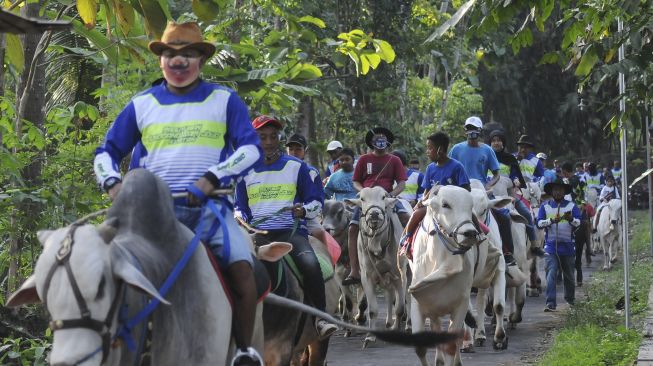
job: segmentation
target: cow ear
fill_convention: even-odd
[[[399,205],[399,199],[397,198],[392,197],[388,197],[384,199],[385,201],[385,203],[386,209],[390,209],[394,208],[398,203]]]
[[[512,198],[508,197],[498,197],[500,198],[496,198],[489,200],[489,202],[488,207],[493,208],[500,208],[504,207],[509,204],[512,203]]]
[[[430,198],[424,199],[422,201],[423,206],[426,207],[433,206],[431,205],[435,203],[435,201],[434,197],[430,196]]]
[[[275,262],[279,260],[291,251],[293,247],[292,244],[285,242],[272,242],[272,243],[260,246],[257,249],[257,257],[258,259],[270,262]]]
[[[52,230],[39,230],[37,233],[37,238],[41,245],[43,247],[46,241],[54,231]]]
[[[32,304],[41,302],[36,289],[36,283],[34,275],[32,275],[22,284],[18,291],[17,291],[10,296],[6,304],[7,307],[14,307],[27,304]]]
[[[111,261],[112,271],[115,277],[121,279],[131,286],[141,290],[165,304],[170,306],[170,303],[163,298],[151,282],[129,261],[128,256],[124,249],[118,245],[112,245],[111,250]]]
[[[360,207],[362,206],[362,201],[359,199],[345,199],[344,201],[348,206],[353,207],[357,206]]]
[[[516,212],[512,212],[511,210],[510,215],[511,219],[513,222],[523,224],[528,225],[528,220],[520,214]]]
[[[117,217],[111,217],[106,220],[100,224],[97,228],[99,234],[107,244],[111,242],[115,236],[117,232],[119,221]]]

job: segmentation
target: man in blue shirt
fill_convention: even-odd
[[[338,201],[343,201],[346,199],[351,199],[356,198],[357,192],[353,185],[354,159],[354,151],[348,148],[343,148],[338,158],[340,169],[333,173],[328,179],[324,189],[326,197]]]
[[[472,116],[465,121],[464,127],[467,141],[456,144],[449,153],[449,156],[454,159],[459,160],[470,178],[477,179],[485,184],[486,189],[489,190],[500,178],[499,172],[500,166],[496,154],[492,148],[486,144],[479,142],[480,133],[482,129],[483,124],[480,118]],[[511,230],[511,219],[508,211],[501,209],[493,209],[494,216],[498,223],[506,264],[511,265],[515,265],[516,263],[513,257],[514,247]],[[492,178],[487,182],[488,170],[492,173]]]
[[[572,186],[559,179],[544,186],[545,193],[552,196],[552,199],[542,204],[538,212],[537,227],[546,229],[545,244],[546,278],[547,278],[546,301],[545,312],[555,311],[557,306],[556,299],[556,282],[560,269],[563,273],[564,291],[564,298],[568,303],[573,305],[575,300],[574,272],[575,264],[574,229],[580,225],[581,214],[579,209],[573,202],[565,200],[564,196],[572,193]]]
[[[169,22],[160,41],[150,42],[149,49],[157,56],[165,80],[135,96],[117,117],[107,133],[104,142],[96,151],[94,169],[98,182],[113,200],[121,190],[121,174],[119,168],[122,159],[135,149],[132,166],[147,169],[165,181],[173,194],[187,192],[191,185],[208,196],[214,189],[231,184],[261,159],[258,137],[250,125],[247,107],[233,90],[217,84],[206,82],[200,78],[200,69],[215,51],[215,45],[202,40],[201,30],[195,22],[180,24]],[[225,213],[224,220],[229,235],[230,249],[228,257],[223,256],[223,230],[218,230],[211,237],[206,238],[209,228],[202,234],[213,254],[224,267],[234,296],[234,336],[238,349],[232,364],[262,365],[261,356],[250,346],[253,332],[256,309],[256,289],[252,267],[253,261],[247,241],[234,219],[230,206],[221,200],[214,201]],[[216,219],[211,209],[201,218],[201,199],[189,192],[188,196],[174,201],[176,218],[193,231],[201,220],[212,222]]]
[[[450,157],[460,162],[465,168],[467,174],[470,179],[476,179],[484,183],[488,189],[493,186],[499,179],[499,163],[494,152],[491,147],[479,141],[480,134],[483,124],[480,118],[472,116],[465,121],[464,127],[467,140],[454,145],[449,154]],[[492,173],[491,181],[487,181],[488,171]]]

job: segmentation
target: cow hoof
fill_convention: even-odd
[[[530,297],[539,297],[540,293],[537,288],[527,288],[527,296]]]
[[[494,350],[503,350],[507,349],[508,345],[508,337],[507,337],[502,341],[494,341],[493,343]]]
[[[376,337],[374,336],[368,336],[364,339],[362,348],[363,350],[367,348],[370,343],[372,343],[376,342]]]
[[[386,321],[385,326],[386,328],[390,328],[393,327],[393,323],[391,322]]]
[[[343,336],[346,338],[350,337],[352,333],[352,331],[350,330],[346,330]]]
[[[462,353],[475,353],[474,345],[473,344],[469,344],[464,346],[460,349],[461,354]]]
[[[406,326],[405,328],[405,332],[408,333],[412,333],[412,327],[410,326]]]
[[[516,329],[516,325],[518,324],[512,322],[508,322],[508,328],[512,330]]]
[[[611,264],[615,264],[617,261],[617,259],[615,258],[613,259],[611,259],[610,262]]]
[[[479,338],[475,340],[474,346],[479,347],[483,347],[485,343],[486,339],[484,338]]]
[[[512,323],[520,323],[522,320],[522,318],[520,314],[518,314],[514,313],[510,315],[509,320]]]
[[[605,271],[609,270],[609,267],[607,266],[603,266],[603,271]]]

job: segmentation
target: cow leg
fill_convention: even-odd
[[[495,329],[493,343],[494,349],[507,349],[508,339],[504,326],[504,316],[506,304],[505,300],[506,280],[504,272],[498,271],[493,282],[493,306],[495,323]],[[521,285],[525,288],[526,284]]]
[[[451,319],[449,327],[449,331],[456,331],[464,329],[464,319],[466,315],[468,308],[469,299],[468,299],[462,303],[463,305],[458,307],[451,315]],[[447,354],[444,355],[445,366],[455,366],[462,365],[461,356],[461,352],[457,348],[454,356]]]
[[[423,315],[420,310],[416,299],[411,297],[411,304],[410,302],[411,311],[410,312],[412,328],[412,333],[416,333],[424,331],[425,324],[425,320]],[[428,363],[426,359],[427,348],[423,347],[416,347],[415,351],[419,359],[422,366],[428,366]]]
[[[512,317],[516,310],[516,303],[515,305],[516,298],[515,300],[516,294],[515,296],[516,291],[514,287],[510,287],[512,288],[507,288],[507,300],[506,304],[510,311],[508,319],[509,319],[509,328],[514,330],[515,324],[510,321]]]
[[[385,327],[388,328],[392,327],[394,330],[393,315],[393,310],[396,306],[397,299],[392,289],[385,289],[386,307],[386,314]]]
[[[603,269],[604,270],[608,270],[611,268],[610,257],[610,248],[606,237],[604,236],[600,236],[601,245],[603,249],[604,264]]]
[[[308,350],[309,348],[309,359],[308,366],[326,366],[326,358],[329,345],[329,338],[321,341],[316,341],[309,345]]]
[[[361,279],[364,292],[367,299],[368,309],[367,313],[368,315],[368,327],[376,330],[376,319],[378,312],[378,303],[374,289],[375,289],[374,283],[370,277],[367,273],[363,272],[363,275]],[[375,342],[377,337],[370,333],[369,332],[364,340],[363,349],[365,349],[370,342]]]
[[[484,346],[486,340],[485,327],[485,308],[487,300],[487,289],[479,289],[476,297],[475,314],[475,318],[477,326],[474,333],[474,345],[480,347]]]
[[[405,298],[405,288],[406,288],[403,284],[401,279],[397,279],[393,281],[393,288],[395,296],[394,313],[395,318],[392,327],[393,330],[398,330],[405,312],[406,299]]]

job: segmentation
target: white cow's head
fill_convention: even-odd
[[[443,186],[432,189],[430,196],[424,203],[428,208],[425,220],[433,220],[440,228],[442,233],[450,238],[459,246],[464,249],[468,249],[473,245],[478,243],[480,233],[477,230],[472,220],[472,215],[474,204],[471,194],[465,189],[455,186]]]
[[[355,205],[361,208],[360,226],[362,234],[372,238],[367,243],[369,251],[378,256],[383,252],[383,244],[388,242],[388,240],[382,240],[378,233],[390,228],[391,220],[393,219],[390,215],[392,214],[394,207],[397,203],[399,199],[390,197],[387,192],[381,187],[372,187],[361,190],[359,194],[360,199],[348,199],[344,201],[350,205]],[[388,235],[393,235],[390,231]]]
[[[326,200],[322,211],[323,215],[323,220],[322,224],[325,230],[330,234],[335,236],[347,229],[349,223],[351,219],[351,212],[346,207],[344,202],[340,201]]]
[[[612,199],[608,202],[608,206],[605,209],[609,209],[610,217],[610,222],[612,225],[616,225],[621,222],[622,212],[622,201],[619,199]]]
[[[54,330],[53,345],[49,363],[56,365],[75,365],[98,349],[102,349],[102,330],[95,330],[81,326],[61,327],[68,320],[83,319],[81,308],[85,304],[90,318],[101,323],[105,322],[111,307],[118,295],[120,281],[140,289],[167,304],[165,300],[161,298],[156,289],[130,262],[129,255],[124,248],[111,242],[115,233],[113,222],[96,227],[92,225],[79,226],[71,235],[71,227],[48,231],[40,231],[37,236],[43,247],[43,252],[38,259],[34,272],[8,301],[6,306],[16,306],[29,303],[35,303],[45,300],[48,311],[52,319],[51,326]],[[86,365],[99,365],[106,350],[97,353],[81,364]],[[68,256],[62,248],[69,234],[72,241]],[[115,314],[110,320],[112,329],[104,329],[113,335],[117,326]],[[81,297],[78,301],[74,293],[71,276],[77,285]],[[67,273],[65,262],[69,263],[72,276]]]
[[[381,187],[373,187],[369,188],[365,188],[359,192],[359,199],[346,199],[347,204],[354,205],[361,207],[361,220],[365,220],[370,229],[375,230],[381,227],[388,217],[388,213],[392,212],[393,208],[397,203],[399,199],[395,198],[389,197],[388,193]]]

